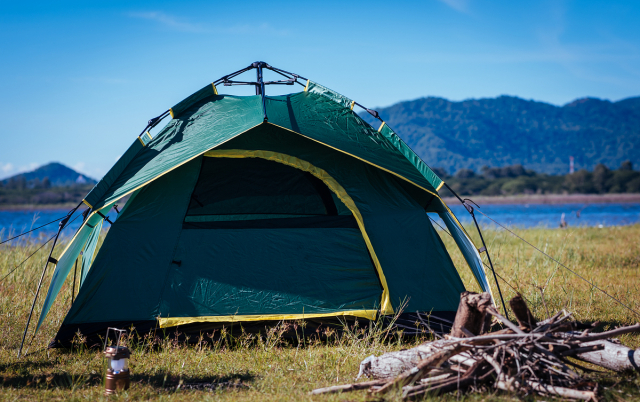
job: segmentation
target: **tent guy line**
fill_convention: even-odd
[[[640,312],[638,312],[618,299],[599,287],[595,284],[582,276],[559,261],[543,251],[512,231],[489,216],[483,212],[478,207],[478,211],[483,215],[508,232],[539,252],[559,265],[575,275],[579,278],[604,294],[613,300],[620,305],[632,312],[636,315],[640,317]]]
[[[8,239],[1,242],[0,241],[0,245],[4,244],[10,241],[20,237],[29,233],[33,232],[46,226],[59,221],[65,218],[68,215],[66,215],[47,223],[20,234]]]

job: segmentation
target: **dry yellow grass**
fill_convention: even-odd
[[[165,339],[154,346],[144,343],[134,345],[132,359],[133,387],[118,398],[134,400],[308,400],[307,392],[314,388],[353,381],[360,361],[370,355],[412,346],[420,340],[402,338],[378,328],[363,334],[348,333],[340,337],[336,334],[328,342],[313,342],[298,346],[284,343],[275,330],[264,339],[247,336],[198,347],[181,345]],[[102,398],[102,359],[100,351],[79,349],[71,351],[49,350],[44,349],[59,327],[70,304],[70,279],[66,284],[43,327],[31,344],[28,357],[18,360],[16,354],[46,252],[46,246],[21,268],[0,283],[0,400],[94,400]],[[519,291],[528,300],[535,315],[540,318],[563,308],[573,312],[578,320],[603,322],[602,329],[640,321],[638,317],[569,272],[501,230],[487,230],[485,234],[497,271],[513,288],[500,282],[506,300]],[[640,309],[640,225],[626,227],[517,230],[519,234],[634,309]],[[606,388],[604,397],[609,400],[635,400],[640,398],[639,381],[635,374],[626,376],[598,374]],[[13,245],[0,245],[0,278],[37,248],[37,241],[28,241]],[[222,387],[216,391],[179,389],[179,383],[241,383],[247,387]],[[478,290],[459,253],[452,251],[452,256],[468,289]],[[461,396],[449,395],[444,400],[486,400],[494,398],[512,400],[512,396],[499,394]],[[314,397],[313,400],[368,400],[365,391],[350,394]],[[620,340],[633,347],[640,347],[640,336],[626,335]],[[454,250],[451,238],[440,232],[450,250]]]

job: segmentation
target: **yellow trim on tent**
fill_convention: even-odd
[[[475,244],[460,222],[437,192],[433,192],[421,186],[397,173],[380,166],[365,159],[342,150],[310,137],[304,135],[293,130],[275,124],[271,122],[266,122],[266,123],[296,134],[330,148],[355,158],[402,179],[430,194],[431,194],[437,198],[451,215],[456,223],[467,236],[473,245],[475,246]]]
[[[145,135],[146,133],[149,138],[149,140],[152,140],[153,138],[151,134],[150,134],[148,130],[147,132],[146,130]]]
[[[308,172],[324,182],[338,197],[353,214],[357,222],[366,244],[381,282],[383,289],[381,301],[381,309],[384,314],[393,314],[393,308],[390,301],[390,296],[388,286],[382,268],[366,231],[362,215],[353,200],[342,186],[331,176],[325,171],[315,166],[308,162],[292,156],[276,152],[260,150],[231,150],[215,150],[204,153],[204,156],[208,157],[229,158],[260,158],[277,162]]]
[[[304,90],[304,92],[307,92],[308,90],[309,85],[310,81],[308,79],[305,87]]]
[[[385,124],[385,122],[383,121],[380,126],[378,130],[378,132],[382,132],[381,131]]]
[[[351,311],[342,311],[330,313],[300,314],[289,314],[279,315],[280,314],[255,315],[212,316],[192,317],[165,317],[167,318],[158,317],[159,327],[164,328],[194,323],[209,322],[233,322],[252,321],[275,320],[290,320],[325,317],[340,316],[352,316],[375,320],[378,312],[374,310],[353,310]]]
[[[82,202],[90,208],[93,209],[92,205],[88,203],[84,198],[82,201]]]
[[[169,110],[169,111],[172,118],[172,119],[176,118],[174,117],[174,113],[171,107]]]
[[[212,83],[212,87],[215,95],[218,95],[218,92],[216,87],[214,83]]]
[[[121,195],[116,199],[110,201],[115,203],[115,201],[124,197],[132,193],[154,181],[168,173],[191,161],[196,158],[204,154],[198,154],[194,156],[167,170],[161,173],[149,180],[141,184],[129,191]],[[215,146],[219,146],[256,127],[264,123],[260,123],[242,132],[237,134],[230,138]],[[211,150],[215,148],[214,148],[209,149]]]
[[[442,188],[445,183],[446,182],[442,181],[441,182],[436,189],[436,191],[438,191]]]
[[[64,249],[60,255],[58,259],[58,261],[63,258],[67,251],[71,246],[82,229],[86,226],[90,219],[94,215],[98,213],[98,211],[93,211],[84,221],[80,227],[79,227],[70,241],[69,241]],[[88,205],[89,205],[86,201],[84,202]]]
[[[433,195],[442,201],[438,194],[431,191],[419,185],[399,174],[378,165],[367,160],[363,158],[347,152],[333,146],[329,145],[325,143],[292,130],[285,127],[280,126],[270,122],[266,122],[266,123],[285,130],[296,134],[325,146],[332,149],[350,156],[369,164],[388,173],[389,173],[406,181],[428,193]]]
[[[352,101],[350,107],[351,110],[353,110],[355,105],[355,101]]]
[[[138,139],[144,148],[145,144],[139,135]]]

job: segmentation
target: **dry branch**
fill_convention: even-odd
[[[325,394],[330,393],[347,392],[364,389],[367,389],[373,386],[383,385],[387,382],[384,380],[373,380],[375,381],[370,381],[358,383],[347,384],[316,389],[310,392],[311,395]]]
[[[509,301],[520,326],[515,325],[497,312],[487,294],[464,292],[461,297],[458,313],[449,338],[426,343],[411,349],[383,354],[379,357],[371,356],[360,363],[360,375],[377,379],[373,381],[336,386],[315,390],[313,394],[351,391],[368,388],[372,392],[383,394],[393,389],[403,389],[403,399],[421,398],[426,393],[435,394],[453,391],[466,391],[474,389],[492,387],[524,396],[532,393],[577,400],[597,400],[597,384],[572,370],[569,366],[580,368],[585,373],[589,371],[566,358],[572,356],[608,369],[619,371],[637,369],[640,365],[640,352],[606,340],[610,337],[632,332],[640,332],[640,324],[596,334],[573,332],[577,329],[592,328],[592,326],[575,322],[570,314],[563,310],[549,319],[539,322],[533,317],[521,296]],[[495,316],[506,328],[499,331],[483,334],[489,316]]]

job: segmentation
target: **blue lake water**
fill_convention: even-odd
[[[510,227],[519,227],[523,228],[539,226],[552,228],[559,227],[563,214],[565,220],[569,227],[582,226],[615,226],[628,225],[640,223],[640,203],[612,203],[610,204],[527,204],[493,205],[480,205],[480,210],[503,225]],[[462,205],[452,204],[450,208],[462,222],[472,224],[472,218]],[[496,225],[480,213],[475,213],[480,225]]]
[[[4,240],[47,223],[64,216],[68,213],[69,209],[54,209],[50,210],[40,210],[34,211],[24,210],[16,211],[0,210],[0,239]],[[82,221],[81,212],[85,209],[81,208],[78,212],[73,215],[68,225],[63,231],[62,236],[72,236],[79,227]],[[56,233],[58,229],[58,221],[23,237],[35,238],[50,237]],[[112,212],[109,218],[114,219],[116,214]],[[110,225],[105,221],[105,228]]]
[[[531,227],[540,226],[552,228],[558,227],[563,213],[565,220],[570,227],[579,226],[614,226],[640,223],[640,204],[634,203],[610,204],[559,204],[555,205],[541,204],[484,205],[479,209],[499,222],[510,227]],[[0,239],[4,240],[13,235],[21,233],[66,215],[68,210],[56,210],[22,211],[0,211]],[[453,211],[464,224],[472,224],[471,218],[462,205],[454,204],[450,206]],[[58,225],[54,223],[31,234],[34,239],[40,236],[52,236],[57,231]],[[82,220],[80,213],[76,213],[72,219],[77,218],[63,231],[63,236],[71,236],[79,226]],[[491,221],[479,213],[475,213],[481,226],[494,225]],[[113,212],[109,215],[113,221],[117,215]],[[105,222],[105,229],[110,225]],[[580,216],[576,216],[579,210]]]

